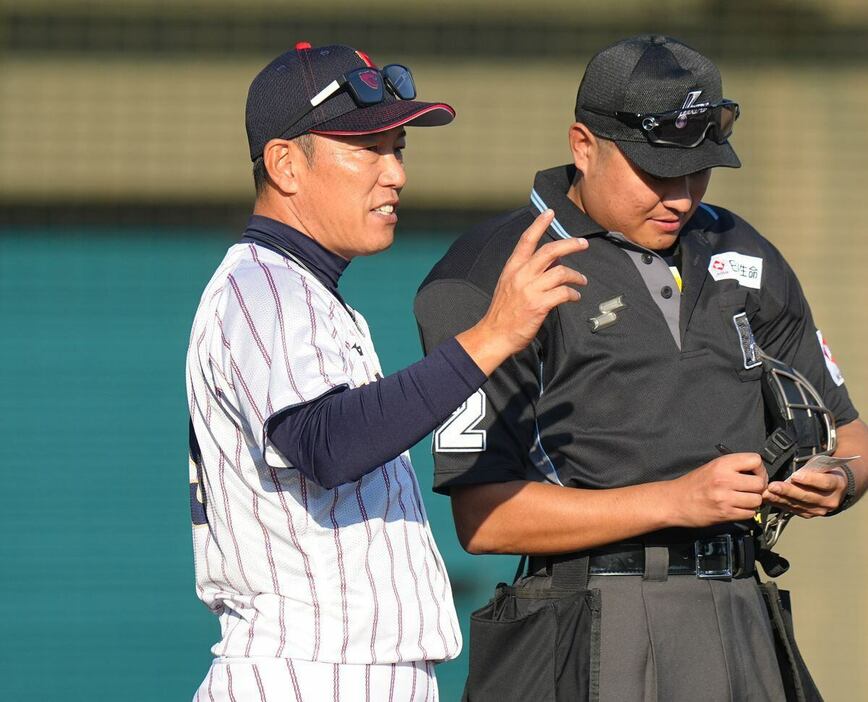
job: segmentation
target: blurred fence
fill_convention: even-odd
[[[864,112],[868,67],[868,5],[860,0],[828,2],[662,1],[650,5],[636,1],[610,4],[566,2],[453,2],[431,6],[409,3],[293,2],[291,11],[277,1],[227,2],[88,2],[81,0],[14,2],[0,2],[0,202],[207,202],[244,201],[250,193],[242,110],[249,80],[266,60],[303,38],[316,43],[343,42],[366,48],[378,62],[406,61],[416,73],[422,97],[446,100],[458,109],[459,119],[447,130],[413,132],[408,156],[413,178],[406,204],[454,208],[496,208],[525,195],[532,169],[565,159],[565,130],[571,119],[578,79],[590,53],[616,38],[644,30],[666,31],[693,43],[721,63],[727,96],[743,102],[743,116],[734,139],[749,170],[738,193],[741,207],[768,210],[769,191],[786,191],[785,208],[806,232],[841,201],[856,202],[867,171],[857,155],[865,148]],[[770,234],[793,230],[777,213]]]
[[[172,373],[181,391],[180,327],[164,332],[175,353],[154,366],[154,354],[128,352],[136,332],[123,305],[100,307],[102,318],[92,320],[93,303],[119,295],[147,317],[148,333],[159,341],[160,318],[176,321],[178,299],[189,307],[206,274],[191,264],[208,237],[227,243],[250,209],[252,187],[243,124],[245,95],[251,77],[269,59],[298,41],[351,44],[368,51],[379,64],[400,60],[413,68],[422,99],[444,100],[457,108],[459,118],[445,130],[411,130],[407,155],[409,183],[402,201],[404,236],[418,238],[412,257],[399,263],[420,280],[442,248],[420,234],[437,230],[450,234],[498,209],[524,203],[535,171],[567,160],[566,133],[584,63],[596,49],[623,36],[652,30],[677,36],[719,61],[726,95],[743,106],[733,141],[745,167],[715,174],[707,199],[738,211],[783,250],[804,283],[818,323],[833,346],[857,406],[868,407],[868,239],[862,231],[868,215],[868,4],[862,0],[674,0],[617,2],[442,0],[435,4],[337,0],[189,0],[184,3],[153,0],[0,0],[0,297],[4,426],[0,471],[17,496],[25,495],[41,408],[72,375],[102,374],[101,397],[111,402],[111,385],[136,393],[132,377]],[[797,629],[806,655],[830,700],[868,699],[868,605],[864,603],[866,506],[834,520],[793,524],[784,540],[795,567],[782,583],[795,591]],[[89,469],[87,455],[62,453],[65,461],[50,463],[34,489],[62,486],[44,507],[80,521],[75,510],[96,510],[77,481],[49,477]],[[69,627],[86,627],[85,604],[51,610],[51,621],[41,621],[38,603],[57,594],[49,587],[30,602],[34,636],[58,638],[46,651],[56,657],[79,640]],[[60,533],[48,530],[23,546],[12,543],[24,501],[8,514],[4,560],[25,573],[40,548],[57,556]],[[189,581],[188,538],[180,520],[158,540],[126,535],[152,559],[163,548]],[[76,345],[70,355],[47,353],[43,326],[52,300],[77,301],[59,316]],[[163,655],[181,655],[158,638],[166,625],[149,629],[116,668],[129,677],[136,656],[152,665]],[[158,455],[159,481],[166,496],[177,482],[183,504],[183,426],[165,439],[180,452],[176,466],[168,452]],[[60,413],[80,414],[76,421],[92,428],[98,406],[87,387],[73,384]],[[430,500],[439,541],[454,549],[445,500]],[[404,311],[408,325],[399,333],[407,350],[392,360],[392,371],[415,356],[408,298]],[[162,406],[155,400],[132,433],[171,432],[170,424],[148,421]],[[124,355],[88,354],[85,329],[119,351]],[[185,265],[159,267],[160,255],[177,256],[171,241],[179,245]],[[40,376],[40,384],[28,386],[14,370],[22,365]],[[474,593],[470,566],[464,566],[458,586]],[[95,589],[109,601],[118,594],[109,579]],[[158,504],[145,501],[137,519],[153,519]],[[92,256],[103,263],[97,282],[86,271]],[[149,594],[137,594],[156,610],[155,577]],[[72,661],[81,676],[94,665],[83,658]],[[25,700],[26,678],[17,677],[16,698]],[[2,650],[4,674],[18,651]],[[55,268],[29,263],[59,255]],[[63,551],[88,548],[86,535]],[[8,597],[25,581],[11,580],[5,592]],[[137,453],[131,459],[138,470],[147,458]],[[148,227],[118,234],[118,226]],[[24,619],[14,631],[29,630]]]

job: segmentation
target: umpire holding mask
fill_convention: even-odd
[[[713,169],[741,165],[729,141],[740,107],[724,97],[719,70],[708,58],[673,38],[644,35],[617,42],[592,57],[578,91],[574,123],[569,127],[570,163],[537,173],[526,205],[486,223],[458,240],[431,272],[418,292],[415,309],[426,351],[482,315],[511,244],[539,211],[555,210],[547,240],[586,238],[590,245],[579,261],[588,281],[580,303],[551,311],[531,345],[508,360],[484,383],[475,401],[462,407],[434,433],[435,490],[450,495],[459,539],[470,553],[520,553],[527,564],[512,586],[499,585],[491,602],[472,615],[467,699],[473,702],[533,700],[684,701],[820,699],[793,639],[788,594],[759,580],[758,560],[770,576],[784,568],[759,537],[755,512],[771,508],[804,518],[833,515],[852,505],[867,488],[868,431],[849,399],[842,374],[815,323],[795,275],[778,251],[737,214],[702,201]],[[784,483],[763,397],[766,355],[801,372],[837,421],[837,440],[816,447],[840,458],[858,456],[832,471],[801,474]]]

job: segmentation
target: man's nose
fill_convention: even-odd
[[[692,206],[693,200],[689,185],[689,180],[687,176],[683,177],[668,179],[666,185],[662,198],[664,205],[670,209],[679,213],[687,213]]]
[[[380,184],[385,187],[400,189],[406,184],[406,173],[401,159],[395,154],[384,156],[384,165],[380,179]]]

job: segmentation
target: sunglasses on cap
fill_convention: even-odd
[[[722,144],[731,136],[734,124],[740,113],[739,104],[728,100],[724,100],[715,104],[697,104],[687,107],[660,113],[635,113],[619,111],[602,111],[583,105],[584,110],[603,116],[614,117],[627,126],[640,129],[651,144],[669,145],[690,148],[696,147],[708,136],[718,144]]]
[[[416,88],[411,72],[407,67],[399,64],[388,64],[381,69],[365,67],[348,72],[333,81],[311,99],[308,104],[295,114],[283,134],[288,131],[318,106],[342,90],[348,92],[359,107],[365,107],[384,102],[386,89],[399,100],[413,100],[416,96]]]

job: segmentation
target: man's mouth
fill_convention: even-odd
[[[681,221],[677,219],[652,218],[652,221],[662,229],[667,232],[672,232],[678,230],[681,226]]]
[[[397,223],[398,219],[397,212],[396,213],[398,202],[392,202],[388,203],[382,204],[370,211],[379,219],[380,222],[389,225],[393,225]]]

